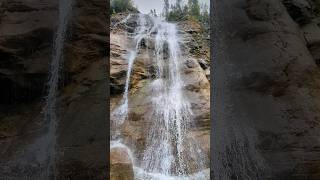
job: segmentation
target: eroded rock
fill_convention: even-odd
[[[117,147],[110,150],[110,165],[111,163],[110,171],[110,180],[132,180],[134,179],[134,175],[133,168],[132,159],[130,159],[130,157],[126,149],[118,147]]]

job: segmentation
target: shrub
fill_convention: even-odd
[[[130,11],[137,11],[137,10],[133,5],[131,0],[111,0],[111,9],[110,13],[112,14],[113,13],[125,12]]]

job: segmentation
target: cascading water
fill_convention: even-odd
[[[56,156],[55,158],[56,134],[55,136],[57,119],[56,108],[56,100],[57,96],[60,77],[60,72],[62,67],[63,53],[66,32],[67,28],[68,20],[69,15],[72,9],[72,0],[59,0],[59,19],[58,26],[54,43],[53,48],[54,52],[53,53],[52,59],[49,70],[48,89],[48,94],[46,99],[45,114],[44,112],[45,117],[45,121],[48,125],[47,142],[49,143],[47,149],[47,154],[48,158],[46,166],[46,171],[42,178],[46,179],[55,179],[54,175],[55,173],[55,162]]]
[[[113,140],[118,138],[120,132],[118,130],[120,125],[124,122],[128,115],[128,95],[130,83],[130,79],[132,71],[133,65],[140,47],[140,44],[143,38],[147,37],[147,26],[145,18],[141,13],[139,16],[139,25],[136,34],[133,39],[135,43],[134,49],[129,51],[127,58],[128,62],[128,69],[126,77],[125,88],[122,100],[122,104],[116,109],[112,112],[111,116],[115,117],[116,121],[112,122],[114,127],[112,127],[116,130],[112,138]],[[131,15],[130,15],[121,23],[123,23],[131,17]]]
[[[111,143],[111,149],[114,147],[125,147],[129,153],[134,165],[135,180],[191,180],[200,179],[202,180],[209,179],[209,173],[206,169],[205,156],[197,144],[192,138],[188,136],[188,131],[193,123],[191,106],[187,99],[184,97],[183,90],[184,85],[181,76],[180,67],[184,60],[180,49],[178,31],[175,24],[169,23],[156,18],[152,18],[145,15],[140,14],[138,26],[134,38],[135,49],[130,51],[128,57],[128,69],[124,93],[121,105],[112,112],[113,119],[117,134]],[[128,117],[128,94],[129,90],[131,73],[135,59],[139,52],[142,39],[146,42],[154,42],[154,54],[150,55],[150,60],[154,64],[156,71],[154,76],[149,86],[152,93],[151,101],[152,107],[152,123],[146,141],[145,149],[143,153],[142,158],[138,159],[129,148],[121,142],[121,137],[120,126]]]

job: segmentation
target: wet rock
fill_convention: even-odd
[[[313,23],[308,24],[304,26],[303,25],[302,31],[303,29],[303,33],[308,45],[310,45],[320,42],[320,28],[317,22],[313,22]]]
[[[152,87],[155,82],[154,78],[156,74],[156,61],[154,58],[154,33],[152,33],[150,38],[146,41],[140,49],[134,64],[131,79],[129,93],[129,113],[127,119],[121,127],[121,133],[125,142],[129,145],[135,145],[131,147],[139,159],[142,155],[146,147],[148,134],[151,126],[154,120],[152,117],[153,110],[152,97],[155,91]],[[195,22],[184,22],[179,25],[179,33],[181,36],[181,45],[187,44],[186,49],[182,48],[182,53],[184,57],[180,60],[182,61],[181,70],[181,77],[184,83],[183,92],[184,97],[190,101],[194,115],[195,122],[194,124],[198,128],[191,128],[195,133],[190,135],[190,140],[201,141],[200,149],[206,153],[209,154],[210,110],[210,85],[205,72],[203,68],[210,69],[209,63],[205,54],[196,54],[190,53],[190,49],[189,45],[196,45],[197,42],[192,41],[193,37],[201,38],[199,35],[201,31],[200,25]],[[127,66],[127,62],[125,58],[128,52],[123,51],[128,48],[124,46],[128,44],[126,33],[124,27],[119,26],[117,30],[112,30],[111,43],[111,52],[113,52],[111,58],[111,77],[114,77],[114,85],[110,88],[123,86],[126,74]],[[111,99],[111,112],[121,103],[121,94],[112,94]],[[196,161],[190,155],[186,155],[190,160],[190,173],[196,169]],[[167,48],[169,47],[164,47],[164,60],[166,61],[169,54]],[[111,117],[111,120],[116,120],[115,117]],[[189,27],[189,23],[194,24]],[[121,75],[119,70],[123,70]],[[115,80],[117,76],[118,81]]]
[[[314,148],[319,134],[318,112],[320,105],[318,101],[319,89],[319,71],[307,46],[307,42],[313,42],[314,26],[306,31],[311,33],[305,38],[300,27],[309,23],[313,19],[308,15],[309,6],[301,1],[285,1],[286,7],[281,1],[271,0],[248,1],[244,0],[233,0],[226,2],[216,2],[216,29],[217,33],[213,38],[218,42],[213,51],[222,53],[214,54],[213,59],[215,59],[213,69],[215,99],[213,103],[214,108],[212,114],[214,121],[211,139],[213,144],[212,156],[213,164],[217,164],[211,170],[214,177],[218,179],[229,173],[228,178],[237,177],[241,179],[289,179],[319,179],[319,173],[314,169],[319,165],[320,161],[315,157],[319,156],[319,151]],[[244,170],[237,171],[240,167]],[[251,7],[242,6],[247,4]],[[222,168],[225,164],[226,168]]]
[[[22,177],[33,179],[39,179],[43,168],[42,164],[45,158],[44,156],[45,152],[40,148],[43,144],[41,137],[45,136],[46,123],[42,121],[42,104],[45,93],[49,63],[51,59],[52,45],[55,30],[57,22],[57,5],[56,1],[45,0],[41,1],[3,0],[0,4],[0,57],[1,61],[0,70],[0,82],[3,88],[0,91],[0,120],[1,124],[0,129],[0,144],[1,148],[0,159],[0,173],[4,179],[18,179]]]
[[[288,12],[293,19],[295,21],[299,24],[302,25],[306,24],[310,22],[313,16],[312,12],[312,8],[308,0],[285,0],[283,2],[288,11]]]
[[[100,0],[94,0],[90,1],[82,0],[73,1],[74,4],[72,14],[69,23],[69,27],[66,41],[64,53],[64,69],[65,74],[64,78],[68,79],[61,88],[58,100],[58,107],[59,121],[57,133],[57,151],[59,155],[57,170],[61,179],[67,179],[70,177],[74,177],[78,179],[105,179],[107,176],[106,148],[107,149],[105,140],[106,134],[102,127],[105,127],[106,121],[108,115],[106,107],[106,96],[107,86],[106,82],[108,59],[108,53],[106,49],[109,39],[105,27],[105,21],[107,12],[105,2]]]
[[[181,27],[182,31],[190,34],[197,34],[202,32],[202,30],[201,26],[197,21],[193,20],[190,20],[186,21],[180,22],[177,24]]]
[[[179,31],[179,33],[183,38],[183,43],[180,44],[184,53],[188,54],[186,55],[191,55],[196,58],[200,60],[204,60],[206,61],[208,65],[210,65],[209,60],[209,56],[210,52],[209,47],[209,40],[211,39],[207,39],[208,33],[207,31],[203,29],[199,23],[191,19],[191,20],[184,21],[180,22],[177,23]]]
[[[256,21],[268,21],[280,15],[281,13],[276,9],[271,6],[268,5],[270,4],[264,1],[254,0],[247,0],[247,3],[246,12],[249,18]]]
[[[7,87],[0,92],[1,100],[1,104],[11,104],[15,102],[29,102],[40,98],[44,95],[45,81],[47,78],[47,73],[51,50],[51,46],[53,39],[53,34],[56,22],[56,18],[57,12],[55,8],[57,3],[46,0],[39,4],[38,2],[9,1],[5,1],[0,4],[1,15],[0,32],[0,56],[2,62],[0,68],[0,83]]]
[[[46,93],[49,64],[52,58],[52,44],[54,40],[58,18],[58,1],[44,0],[23,1],[19,0],[12,1],[6,0],[0,3],[0,58],[2,62],[0,66],[0,83],[7,87],[0,90],[0,121],[3,126],[0,127],[0,143],[2,148],[0,156],[1,162],[0,174],[4,174],[4,179],[15,179],[23,177],[30,179],[41,179],[46,165],[47,151],[46,146],[47,125],[44,121],[43,112],[44,97]],[[109,40],[105,27],[106,11],[104,1],[98,0],[87,1],[83,0],[76,0],[74,4],[69,23],[64,51],[64,61],[60,79],[57,112],[59,118],[57,134],[57,145],[56,174],[58,179],[106,179],[106,153],[105,140],[106,132],[101,131],[101,127],[105,127],[106,111],[106,66],[107,59],[106,46]]]
[[[318,66],[320,66],[320,42],[316,42],[318,43],[315,43],[309,46],[309,49],[314,59]]]
[[[111,166],[110,171],[110,175],[111,179],[109,180],[133,180],[134,178],[133,165],[129,155],[126,149],[120,148],[114,148],[110,150],[110,162]]]
[[[319,19],[314,19],[311,23],[304,26],[303,27],[302,29],[307,43],[307,46],[316,63],[319,65],[320,65],[320,44],[320,30],[319,21],[320,19],[318,18]]]
[[[210,64],[206,61],[203,59],[199,59],[199,61],[198,61],[202,69],[206,70],[206,68],[207,70],[209,66],[210,68]]]

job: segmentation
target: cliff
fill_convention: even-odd
[[[316,7],[311,1],[297,0],[288,1],[268,0],[231,0],[229,1],[217,1],[213,4],[215,16],[212,38],[215,43],[212,50],[213,54],[212,68],[213,76],[213,116],[212,133],[213,154],[211,173],[217,179],[280,179],[304,179],[313,180],[320,178],[319,169],[320,158],[319,149],[319,82],[318,52],[319,44],[319,24],[317,16],[314,12]]]
[[[116,179],[122,175],[129,179],[133,177],[132,166],[129,159],[125,160],[123,159],[125,152],[129,150],[133,155],[136,160],[135,166],[139,166],[144,163],[143,158],[152,140],[147,139],[153,127],[153,124],[158,122],[154,113],[159,109],[164,107],[155,107],[153,102],[157,97],[156,92],[160,90],[164,85],[160,83],[158,88],[154,89],[153,87],[157,81],[157,72],[160,73],[157,66],[158,63],[163,64],[163,72],[174,71],[174,68],[167,64],[172,63],[173,59],[169,59],[170,53],[173,54],[175,50],[160,46],[163,50],[158,51],[157,43],[159,40],[156,35],[162,31],[156,28],[159,26],[166,26],[166,24],[161,24],[157,25],[155,20],[148,22],[152,24],[147,27],[147,31],[151,33],[141,41],[139,50],[135,59],[133,66],[129,91],[128,96],[129,105],[128,110],[128,116],[120,127],[112,126],[111,133],[114,135],[116,130],[120,131],[124,144],[129,147],[119,146],[112,149],[111,158],[111,177]],[[200,147],[195,151],[204,151],[202,157],[210,157],[210,85],[209,81],[210,71],[210,55],[207,38],[203,34],[203,29],[199,23],[191,20],[176,23],[178,31],[179,43],[181,47],[181,58],[177,59],[181,64],[179,74],[181,77],[183,99],[187,99],[190,102],[193,113],[191,119],[193,126],[187,130],[186,139],[194,139],[194,142],[199,143]],[[130,35],[138,29],[139,33],[139,19],[137,14],[113,14],[111,18],[110,47],[110,77],[111,99],[111,112],[116,112],[121,104],[126,82],[128,67],[128,57],[130,53],[130,49],[135,38]],[[191,153],[184,155],[192,158],[183,166],[191,166],[189,173],[195,173],[199,171],[196,167],[196,163],[201,159],[192,159],[196,155]],[[121,120],[117,113],[111,113],[111,122],[116,122]],[[160,78],[165,80],[170,79],[168,74],[164,73]],[[159,124],[163,121],[172,121],[160,115]],[[209,158],[204,159],[205,168],[209,168]],[[163,54],[159,60],[155,58],[157,52]],[[170,31],[167,26],[168,30],[164,28],[165,34],[169,37]],[[174,139],[170,139],[169,142],[175,144]],[[163,129],[167,134],[173,133],[168,130],[168,132]],[[147,20],[152,17],[145,15]],[[140,179],[148,178],[144,176]],[[152,31],[154,26],[156,30]],[[166,107],[172,109],[175,107]],[[169,43],[166,38],[165,42]],[[186,145],[182,146],[187,149]],[[171,147],[167,147],[168,151]],[[144,172],[148,172],[143,168]]]
[[[0,171],[1,177],[7,179],[39,179],[45,171],[48,142],[46,141],[47,125],[44,120],[43,113],[47,91],[47,84],[49,65],[52,59],[53,45],[58,22],[58,1],[43,0],[19,1],[8,0],[0,2],[0,55],[1,59],[0,76],[1,89],[0,134],[1,158]],[[62,179],[76,178],[81,179],[102,179],[106,177],[107,155],[106,136],[107,138],[106,126],[108,117],[106,100],[107,90],[106,76],[107,76],[106,66],[108,57],[106,47],[108,43],[108,37],[105,26],[107,17],[106,2],[99,0],[86,1],[80,0],[75,0],[69,21],[63,59],[57,107],[58,123],[57,121],[56,170],[57,178]]]

